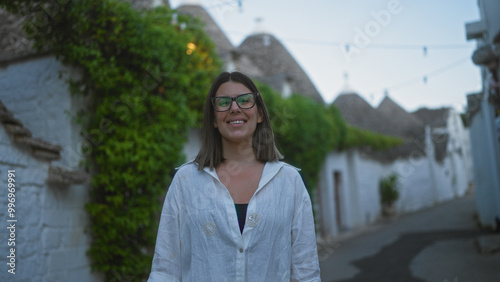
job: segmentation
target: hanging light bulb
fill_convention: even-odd
[[[242,0],[238,0],[238,4],[239,10],[240,13],[244,13],[243,12]]]
[[[195,44],[191,42],[187,44],[187,48],[188,48],[186,51],[186,53],[187,55],[191,55],[196,48],[196,44]]]

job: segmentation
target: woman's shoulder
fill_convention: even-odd
[[[274,162],[270,162],[266,163],[266,165],[271,167],[275,167],[280,170],[285,171],[292,173],[297,173],[301,171],[301,169],[287,163],[282,161],[272,161]]]
[[[289,164],[285,162],[279,161],[279,163],[281,163],[285,169],[292,171],[299,172],[301,171],[301,169]]]
[[[175,168],[178,172],[182,170],[182,171],[187,170],[189,170],[193,168],[197,168],[198,165],[197,164],[194,159],[192,159],[179,166]]]
[[[288,177],[300,177],[299,173],[300,169],[294,166],[282,161],[272,161],[274,162],[270,162],[266,163],[267,171],[272,174],[276,174],[279,176],[284,175]]]
[[[175,168],[176,170],[175,176],[180,177],[181,175],[184,179],[186,177],[184,176],[189,176],[193,177],[194,176],[200,172],[198,169],[198,164],[193,160],[191,160]]]
[[[294,195],[300,198],[307,194],[307,190],[305,186],[304,181],[300,173],[300,169],[294,166],[284,162],[280,161],[269,163],[269,164],[277,166],[279,168],[277,173],[276,178],[279,182],[284,181],[288,184],[282,187],[291,190],[289,191],[293,190],[297,193],[290,193],[290,196]]]

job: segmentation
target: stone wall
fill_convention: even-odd
[[[33,43],[25,34],[22,29],[23,22],[23,18],[16,15],[11,14],[0,8],[0,65],[4,63],[9,60],[20,58],[37,53],[32,49]]]
[[[82,184],[54,184],[47,181],[52,168],[59,168],[69,172],[82,172],[78,162],[82,160],[81,147],[80,128],[71,117],[86,103],[69,93],[66,81],[67,77],[77,75],[77,73],[61,65],[55,58],[48,56],[24,62],[12,63],[0,69],[0,100],[13,115],[34,137],[61,147],[60,158],[52,161],[34,156],[32,147],[17,143],[17,138],[7,130],[5,124],[0,126],[0,196],[0,217],[1,221],[0,238],[8,238],[10,232],[7,228],[7,170],[15,170],[16,190],[15,194],[16,202],[15,215],[17,219],[15,233],[16,275],[8,273],[9,266],[3,263],[0,269],[0,281],[101,281],[102,277],[90,271],[90,260],[86,254],[90,239],[87,233],[89,223],[84,207],[88,197],[88,180]],[[4,258],[9,255],[8,241],[0,242],[0,256]]]

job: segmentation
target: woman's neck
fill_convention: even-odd
[[[223,156],[224,160],[227,160],[233,162],[237,162],[243,164],[248,164],[257,162],[257,159],[254,153],[253,147],[251,143],[249,142],[234,143],[228,142],[223,142]]]

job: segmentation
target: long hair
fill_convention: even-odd
[[[215,115],[210,98],[215,97],[217,91],[222,84],[229,81],[243,84],[246,87],[253,93],[259,93],[258,89],[252,80],[244,74],[239,72],[224,72],[217,76],[210,89],[205,102],[202,135],[202,144],[199,152],[195,160],[198,165],[198,169],[201,170],[205,167],[212,169],[216,168],[223,160],[222,137],[218,130],[214,125],[215,119]],[[256,97],[256,105],[259,112],[263,116],[263,121],[257,124],[252,140],[253,151],[257,159],[262,162],[269,162],[278,160],[283,158],[275,144],[274,135],[272,130],[269,116],[262,96],[259,94]]]

